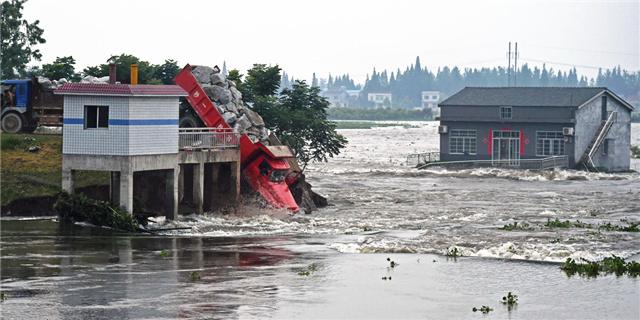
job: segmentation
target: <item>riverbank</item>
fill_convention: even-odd
[[[406,122],[384,121],[378,121],[344,120],[335,120],[336,128],[339,129],[368,129],[377,128],[392,127],[415,128],[419,127]]]
[[[1,158],[1,164],[0,172],[2,179],[0,190],[2,216],[49,215],[53,212],[52,206],[58,193],[61,189],[62,135],[12,134],[2,133],[0,142]],[[79,172],[76,178],[78,191],[92,197],[103,198],[109,181],[108,173],[100,172]]]

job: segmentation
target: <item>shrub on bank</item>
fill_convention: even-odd
[[[61,192],[58,196],[57,200],[54,205],[54,209],[58,215],[61,222],[87,222],[94,225],[100,226],[104,226],[123,231],[136,231],[138,227],[134,217],[126,211],[117,207],[113,207],[110,203],[89,198],[81,194],[75,194],[71,195],[66,192]]]

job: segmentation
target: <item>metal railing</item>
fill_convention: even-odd
[[[438,151],[434,151],[432,152],[418,153],[414,154],[410,154],[407,156],[406,163],[407,166],[411,165],[416,166],[423,165],[428,163],[440,161],[440,152]]]
[[[543,170],[555,168],[567,168],[569,164],[568,156],[564,155],[560,156],[552,156],[544,158],[526,159],[520,159],[519,164],[514,165],[513,161],[508,159],[502,160],[468,160],[454,161],[432,162],[424,164],[418,166],[418,169],[423,169],[434,166],[453,167],[500,167],[539,170]]]
[[[229,128],[179,128],[179,150],[195,150],[218,149],[238,148],[239,144],[239,135],[233,132],[233,130]]]

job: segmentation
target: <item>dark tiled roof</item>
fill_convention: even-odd
[[[578,107],[606,89],[602,87],[467,87],[440,103],[440,106],[454,105],[471,106],[542,106],[565,107]]]
[[[117,84],[75,83],[67,83],[55,90],[55,94],[70,95],[93,95],[116,96],[187,96],[187,93],[183,89],[176,85],[139,85]]]

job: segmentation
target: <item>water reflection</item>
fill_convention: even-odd
[[[293,254],[287,250],[269,245],[264,238],[219,238],[143,236],[120,234],[105,229],[76,226],[60,226],[50,221],[26,222],[22,221],[5,221],[2,225],[2,264],[1,268],[2,286],[9,298],[3,307],[3,315],[24,315],[24,305],[39,305],[45,300],[56,306],[53,316],[50,309],[34,308],[25,312],[31,315],[68,319],[161,317],[196,318],[214,314],[218,317],[235,314],[243,301],[256,298],[264,306],[274,305],[279,286],[271,282],[254,281],[249,278],[258,273],[263,278],[268,278],[276,273],[271,267],[290,258]],[[281,237],[268,239],[270,244],[289,241]],[[200,276],[196,281],[191,277],[194,272]]]

